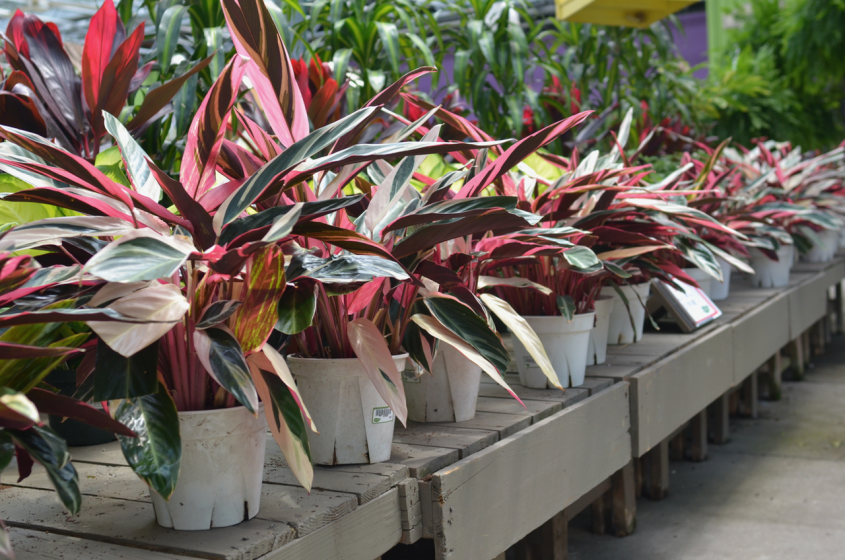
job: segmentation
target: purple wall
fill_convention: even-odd
[[[683,13],[677,16],[683,28],[683,33],[675,33],[675,41],[681,55],[693,66],[706,62],[708,57],[707,50],[708,46],[707,35],[706,12],[700,11]],[[698,70],[694,75],[698,78],[706,78],[707,74],[707,69],[703,68]]]

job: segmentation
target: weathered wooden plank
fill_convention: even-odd
[[[86,496],[80,513],[71,517],[58,502],[54,492],[29,488],[2,486],[0,490],[0,517],[10,526],[49,532],[160,552],[185,555],[216,560],[253,560],[294,539],[295,530],[285,524],[254,519],[235,526],[206,531],[192,532],[190,540],[185,537],[186,533],[162,528],[156,524],[151,503]]]
[[[613,365],[606,363],[601,365],[587,366],[586,378],[608,378],[616,382],[625,380],[642,369],[640,365]]]
[[[70,453],[74,462],[87,462],[106,465],[127,466],[128,464],[123,455],[119,442],[115,441],[110,443],[98,445],[81,447],[70,447]]]
[[[766,301],[744,315],[732,324],[734,342],[733,353],[734,372],[733,379],[733,384],[738,385],[753,371],[762,365],[776,352],[789,342],[789,299],[785,293]]]
[[[354,473],[314,467],[314,478],[312,488],[316,490],[331,491],[355,495],[359,505],[367,503],[388,491],[392,486],[389,478],[381,475],[365,473]],[[281,484],[292,486],[298,486],[298,481],[287,466],[279,466],[266,461],[265,466],[264,483]]]
[[[450,448],[458,450],[460,458],[464,458],[493,444],[499,440],[498,432],[492,431],[448,427],[430,424],[421,424],[409,422],[407,428],[395,427],[393,442],[421,446],[427,446],[443,448]]]
[[[589,390],[578,388],[569,388],[564,391],[556,389],[533,389],[524,387],[520,385],[509,385],[515,394],[523,400],[537,400],[557,402],[562,403],[564,408],[585,399],[589,396]],[[482,384],[480,387],[479,397],[503,398],[514,399],[502,386],[489,384]]]
[[[310,493],[297,484],[291,485],[263,484],[261,506],[257,519],[286,523],[296,530],[297,537],[305,535],[333,521],[354,510],[358,504],[357,495],[313,489]],[[127,467],[107,466],[95,464],[78,463],[76,467],[79,475],[80,490],[84,495],[135,501],[149,503],[148,487]],[[43,467],[36,464],[30,477],[18,483],[16,475],[8,468],[0,478],[0,483],[44,490],[52,490],[52,485]]]
[[[534,422],[541,420],[555,413],[562,409],[562,403],[558,402],[523,400],[523,405],[514,399],[509,399],[490,397],[478,397],[477,402],[477,412],[516,414],[529,414]]]
[[[680,351],[631,377],[632,436],[632,443],[635,456],[641,457],[733,385],[733,340],[731,326],[725,325],[703,335]]]
[[[399,492],[400,504],[400,509],[402,524],[402,536],[400,540],[401,544],[412,544],[422,537],[422,512],[419,491],[419,484],[417,479],[409,479],[401,482],[396,486]]]
[[[572,519],[596,501],[600,497],[611,490],[611,479],[608,477],[596,486],[586,492],[574,502],[564,509],[565,518],[568,520]]]
[[[499,435],[499,439],[503,439],[530,426],[532,422],[532,415],[528,413],[512,414],[477,411],[475,417],[470,420],[460,422],[442,423],[427,423],[426,425],[454,428],[461,428],[477,430],[482,430],[495,432]]]
[[[372,560],[380,556],[399,543],[402,535],[399,495],[397,487],[392,489],[337,521],[306,536],[295,540],[262,557],[261,560]]]
[[[614,382],[612,379],[595,377],[585,377],[584,383],[578,387],[589,391],[589,395],[591,396],[601,391],[610,387]]]
[[[845,263],[839,259],[831,263],[826,263],[822,269],[813,274],[809,274],[794,288],[789,292],[790,320],[790,338],[794,339],[811,327],[814,323],[826,315],[827,303],[827,292],[828,288],[837,284],[845,277]]]
[[[617,383],[612,387],[568,408],[476,454],[434,474],[431,483],[431,504],[437,559],[488,560],[500,553],[564,509],[627,463],[630,459],[628,383]]]
[[[357,497],[359,505],[366,503],[385,493],[388,489],[409,476],[408,467],[399,463],[386,463],[378,465],[342,465],[330,467],[314,466],[313,489],[353,494]],[[298,481],[289,468],[277,444],[273,441],[268,440],[265,462],[264,482],[294,486],[300,486]]]
[[[189,560],[188,556],[177,555],[134,548],[41,531],[36,531],[12,527],[9,532],[16,560]]]
[[[415,478],[420,479],[459,460],[460,456],[458,449],[433,447],[393,442],[390,463],[399,463],[408,467],[409,475]]]

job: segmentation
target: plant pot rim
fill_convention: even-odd
[[[321,362],[325,363],[327,362],[358,361],[358,357],[352,358],[307,358],[296,355],[288,355],[285,359],[301,362]],[[392,359],[404,359],[409,357],[409,353],[405,352],[400,354],[392,355]]]
[[[239,404],[233,407],[219,408],[191,411],[177,411],[179,416],[186,415],[204,415],[214,413],[233,412],[241,410],[239,409],[247,410],[245,411],[251,415],[244,405]],[[259,407],[258,414],[264,411],[264,402],[259,402]]]
[[[523,315],[522,317],[525,319],[562,319],[565,318],[561,315],[541,315],[537,316],[531,315]],[[594,315],[596,313],[594,310],[583,313],[578,313],[574,315],[573,320],[578,317],[582,317],[590,315]]]

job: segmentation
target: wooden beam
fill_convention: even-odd
[[[611,477],[612,512],[611,516],[614,535],[618,537],[628,536],[633,532],[636,526],[635,468],[634,464],[637,459],[632,459]]]
[[[767,400],[780,400],[782,392],[782,378],[783,366],[781,353],[779,349],[767,362],[767,375],[766,379],[767,385]]]
[[[694,416],[690,422],[691,430],[691,460],[697,462],[707,459],[707,447],[708,439],[707,408]]]
[[[799,335],[796,339],[789,342],[787,346],[787,352],[790,358],[793,376],[798,380],[804,379],[805,366],[804,351],[802,337]]]
[[[657,501],[662,499],[667,495],[669,487],[669,444],[668,440],[664,440],[644,455],[644,495],[649,499]]]
[[[758,373],[755,371],[745,379],[740,390],[740,416],[750,418],[758,418],[758,401],[759,397],[758,384]]]
[[[721,445],[727,443],[729,439],[729,395],[726,393],[716,399],[708,408],[709,417],[708,422],[710,434],[710,439],[713,443]]]
[[[610,387],[434,474],[431,481],[431,502],[436,558],[455,560],[488,560],[514,544],[582,497],[586,490],[596,487],[631,459],[629,385],[622,381]]]

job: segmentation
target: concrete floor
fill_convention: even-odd
[[[784,383],[783,400],[776,402],[760,402],[760,419],[731,419],[731,441],[721,446],[709,445],[709,459],[702,463],[671,462],[669,496],[660,502],[638,500],[637,529],[633,535],[622,539],[590,534],[582,518],[573,519],[569,531],[569,556],[571,560],[708,560],[719,559],[764,560],[845,559],[845,338],[838,337],[823,356],[814,357],[814,367],[808,371],[804,381]]]

